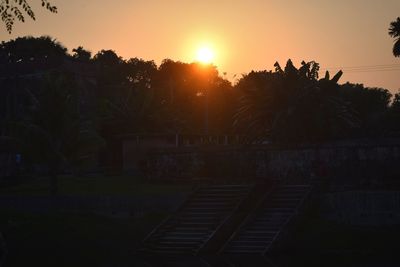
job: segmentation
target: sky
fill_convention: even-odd
[[[12,34],[8,34],[4,27],[0,31],[0,40],[5,41],[21,36],[30,35],[34,36],[49,35],[59,41],[70,50],[80,46],[95,53],[102,49],[112,49],[125,59],[136,57],[154,61],[159,65],[163,59],[168,58],[185,62],[193,62],[200,47],[207,46],[212,49],[215,56],[213,61],[221,74],[226,72],[225,77],[232,81],[253,70],[271,70],[276,60],[283,66],[290,57],[297,67],[302,60],[320,62],[321,71],[329,70],[333,75],[341,68],[344,72],[340,82],[362,83],[369,87],[380,87],[388,89],[395,94],[400,88],[400,58],[395,58],[392,53],[393,40],[388,34],[389,23],[400,16],[400,0],[228,0],[107,0],[51,0],[58,8],[58,14],[52,14],[40,7],[40,0],[31,0],[37,18],[35,22],[28,19],[25,23],[16,23]]]

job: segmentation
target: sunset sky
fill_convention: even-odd
[[[364,83],[365,86],[386,88],[396,93],[400,87],[400,58],[395,58],[392,54],[393,39],[388,35],[389,23],[400,16],[400,0],[338,0],[334,1],[312,0],[204,0],[200,1],[168,0],[51,0],[59,9],[59,14],[52,14],[39,7],[40,0],[30,0],[38,3],[33,6],[37,16],[37,22],[29,20],[23,24],[17,23],[11,35],[7,33],[4,26],[0,32],[0,39],[4,41],[26,35],[50,35],[58,40],[71,50],[80,45],[94,53],[102,49],[112,49],[125,58],[137,57],[154,61],[158,64],[165,58],[187,62],[195,61],[199,48],[206,46],[213,51],[215,64],[220,72],[227,72],[226,77],[232,81],[235,74],[239,77],[244,73],[254,70],[273,69],[273,64],[277,61],[283,65],[290,57],[297,66],[302,60],[309,61],[314,60],[320,63],[323,70],[328,69],[335,73],[341,67],[345,73],[340,82]]]

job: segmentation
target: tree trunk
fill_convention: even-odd
[[[58,183],[58,175],[55,173],[51,173],[50,180],[50,191],[51,195],[55,196],[58,195],[59,188]]]
[[[50,167],[50,191],[51,195],[55,196],[58,195],[59,191],[58,171],[58,164],[54,162],[53,162]]]

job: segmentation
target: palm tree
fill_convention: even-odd
[[[74,81],[62,76],[46,77],[42,83],[39,92],[31,92],[26,89],[30,97],[31,101],[30,114],[28,114],[21,120],[13,120],[8,123],[9,132],[8,136],[0,136],[0,144],[7,148],[8,146],[17,147],[28,161],[48,167],[50,178],[50,189],[53,194],[57,194],[58,188],[58,173],[67,167],[76,166],[90,156],[94,154],[104,145],[104,141],[97,133],[91,120],[84,117],[79,111],[79,104],[77,92]]]
[[[395,38],[395,41],[393,47],[393,53],[395,57],[400,57],[400,18],[399,16],[396,20],[390,23],[389,31],[389,35],[394,38]]]
[[[314,62],[303,63],[299,69],[295,68],[290,59],[283,70],[276,62],[274,71],[252,72],[242,78],[236,86],[241,93],[238,109],[234,117],[234,125],[238,131],[247,136],[247,141],[251,143],[269,141],[279,143],[308,143],[325,141],[336,137],[359,125],[357,114],[347,102],[338,95],[338,86],[337,82],[342,74],[340,70],[331,80],[328,71],[323,79],[318,79],[319,64]]]

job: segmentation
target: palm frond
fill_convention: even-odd
[[[389,31],[389,35],[394,38],[399,37],[400,37],[400,18],[399,16],[396,20],[390,23]]]
[[[400,57],[400,36],[395,42],[393,46],[393,55],[396,57]]]

